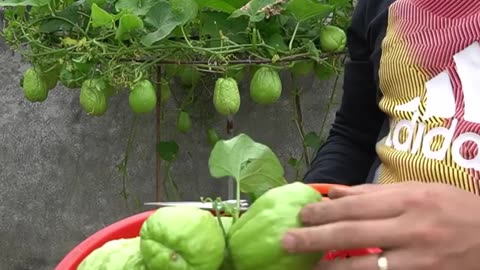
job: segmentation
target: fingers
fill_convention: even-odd
[[[418,268],[418,262],[413,259],[411,254],[416,254],[409,250],[398,250],[393,251],[387,251],[382,254],[368,255],[364,256],[352,257],[347,259],[343,259],[331,261],[321,261],[313,270],[360,270],[381,269],[378,265],[378,259],[382,256],[386,257],[387,262],[387,266],[388,270],[404,270],[425,269],[423,268]]]
[[[325,201],[308,205],[303,208],[300,213],[300,218],[305,226],[319,225],[341,221],[356,220],[381,219],[381,218],[385,219],[399,216],[405,211],[401,199],[395,199],[400,195],[394,190],[387,190],[376,193],[367,193],[363,195],[353,196],[348,196],[333,200]]]
[[[423,183],[415,182],[400,182],[402,183],[386,184],[366,184],[350,187],[340,187],[332,186],[329,191],[328,197],[331,199],[336,199],[347,196],[351,196],[377,192],[388,190],[410,189],[416,185],[420,185]]]
[[[329,191],[328,197],[331,199],[335,199],[346,196],[358,195],[366,193],[370,193],[380,189],[379,185],[369,184],[364,184],[366,185],[362,185],[350,187],[331,187]]]
[[[384,220],[350,221],[333,223],[320,226],[306,227],[289,230],[285,235],[282,242],[283,247],[287,252],[294,253],[304,253],[331,250],[343,250],[365,248],[372,247],[389,248],[403,245],[406,240],[401,233],[398,232],[398,221],[395,219],[386,219]]]

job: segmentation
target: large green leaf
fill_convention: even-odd
[[[229,3],[237,9],[238,9],[247,4],[250,0],[237,0],[231,1],[233,0],[227,0]],[[200,0],[198,1],[202,1],[204,0]]]
[[[237,8],[233,5],[232,6],[231,1],[225,0],[199,0],[198,2],[200,9],[206,8],[217,11],[224,12],[230,14],[234,12]]]
[[[166,37],[177,27],[185,24],[195,18],[198,13],[198,4],[193,0],[169,0],[171,1],[159,0],[150,10],[146,15],[144,21],[155,30],[152,32],[144,36],[141,41],[145,46],[150,46]]]
[[[141,41],[144,45],[149,46],[163,39],[171,33],[175,27],[181,24],[180,20],[176,17],[169,3],[165,1],[159,1],[147,14],[144,20],[148,25],[152,26],[156,30],[144,36]]]
[[[212,39],[216,39],[216,41],[210,42],[210,46],[215,47],[220,46],[220,32],[231,40],[238,43],[244,43],[248,41],[248,37],[244,33],[248,25],[248,21],[245,17],[234,19],[229,19],[229,15],[226,13],[211,11],[203,11],[199,16],[201,20],[202,24],[200,30],[200,35],[203,37],[208,37]]]
[[[46,20],[39,26],[39,31],[43,33],[50,33],[60,31],[78,31],[77,27],[82,28],[84,21],[87,21],[86,17],[83,16],[81,12],[83,9],[81,2],[75,2],[59,12],[55,16],[59,18],[52,17],[52,19]]]
[[[92,6],[91,9],[91,19],[92,27],[105,27],[112,28],[115,18],[114,16],[98,6],[95,2]]]
[[[285,7],[287,11],[291,12],[298,22],[302,22],[309,19],[316,17],[322,18],[326,17],[333,11],[333,7],[330,5],[322,4],[316,1],[312,0],[290,0]]]
[[[19,6],[44,6],[49,4],[50,0],[0,0],[0,8],[1,6],[5,7],[8,6],[12,7]]]
[[[353,8],[352,0],[326,0],[327,4],[333,5],[337,8],[345,8],[345,7],[349,8]]]
[[[198,13],[199,7],[196,1],[194,0],[169,0],[174,16],[179,22],[180,20],[180,25],[183,25],[192,20],[196,17]]]
[[[117,40],[126,40],[132,38],[135,34],[136,33],[141,31],[144,27],[143,21],[136,15],[132,14],[125,14],[120,18],[119,23],[119,25],[116,32],[116,36],[115,36]]]
[[[119,11],[125,10],[128,11],[133,14],[140,16],[146,15],[150,10],[157,2],[156,0],[118,0],[115,5],[115,8]]]
[[[287,183],[284,177],[284,170],[281,163],[271,149],[265,145],[255,142],[248,135],[241,134],[229,140],[221,140],[217,142],[211,153],[208,163],[211,175],[216,178],[221,178],[229,176],[233,177],[239,183],[241,191],[247,193],[252,193],[263,192],[269,189],[283,185]]]
[[[280,1],[276,0],[252,0],[242,7],[236,10],[231,16],[232,18],[236,18],[241,16],[245,16],[249,17],[251,22],[257,22],[261,21],[265,18],[265,14],[264,9],[267,7],[277,4]]]

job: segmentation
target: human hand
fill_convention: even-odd
[[[478,270],[480,257],[480,197],[452,186],[440,184],[427,184],[415,182],[381,185],[365,185],[347,188],[333,187],[329,195],[330,200],[305,206],[299,215],[306,227],[289,230],[283,240],[284,248],[291,253],[299,253],[318,252],[330,250],[344,250],[373,247],[380,247],[384,251],[382,255],[388,260],[388,270]],[[315,270],[383,270],[377,266],[379,255],[368,255],[341,260],[319,262]]]

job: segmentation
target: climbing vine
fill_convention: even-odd
[[[122,195],[127,198],[127,164],[139,116],[152,113],[157,113],[157,131],[164,122],[165,106],[171,101],[177,110],[176,129],[184,134],[194,132],[191,122],[199,120],[209,125],[208,119],[217,115],[225,116],[227,133],[231,136],[235,125],[233,117],[244,102],[253,102],[262,107],[276,103],[284,89],[280,71],[289,71],[293,82],[290,90],[292,117],[303,144],[301,157],[292,157],[288,163],[299,170],[311,161],[312,151],[319,148],[323,140],[318,132],[305,131],[301,102],[302,89],[298,87],[303,76],[314,75],[320,80],[329,80],[338,77],[345,55],[346,38],[345,31],[349,24],[353,5],[351,0],[114,0],[0,0],[0,6],[4,9],[5,25],[2,34],[10,48],[19,52],[31,66],[23,75],[20,84],[26,99],[33,103],[47,100],[50,91],[58,86],[78,90],[79,104],[87,115],[101,117],[109,108],[110,97],[127,91],[128,101],[135,120],[127,144],[126,154],[118,167],[122,175]],[[175,161],[181,148],[173,138],[163,138],[158,131],[156,148],[159,158],[166,164],[163,185],[168,185],[178,192],[177,199],[182,197],[170,174],[171,163]],[[248,71],[252,75],[249,83],[250,101],[242,101],[238,85]],[[209,126],[206,132],[209,144],[213,146],[220,137],[216,130]],[[209,108],[193,111],[199,104],[210,106],[214,113]],[[174,81],[181,85],[180,90],[171,87]],[[326,123],[324,118],[320,132]]]

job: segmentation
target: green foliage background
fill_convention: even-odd
[[[88,80],[102,80],[91,102],[98,105],[95,95],[104,97],[107,111],[109,98],[124,91],[130,91],[141,81],[150,80],[156,89],[158,107],[173,98],[178,111],[177,128],[182,132],[199,132],[190,130],[191,124],[190,111],[202,100],[212,100],[212,92],[196,91],[205,78],[231,77],[240,82],[246,72],[255,72],[261,66],[267,66],[277,71],[290,70],[294,81],[306,75],[313,74],[320,80],[337,79],[346,55],[344,33],[328,27],[344,30],[349,26],[353,3],[349,0],[135,0],[0,0],[0,7],[4,8],[6,24],[2,34],[10,48],[19,52],[45,79],[53,80],[49,85],[59,84],[72,89],[81,89]],[[295,122],[302,137],[304,153],[301,157],[292,157],[288,163],[299,171],[302,165],[308,165],[309,159],[307,148],[318,149],[322,143],[322,139],[316,132],[306,133],[302,125],[300,102],[301,94],[297,89],[290,89],[294,114],[292,118]],[[157,142],[158,155],[167,165],[165,179],[170,179],[169,168],[182,148],[172,139]],[[128,154],[135,135],[138,119],[134,119],[124,160],[118,166],[124,177],[122,194],[127,197],[126,185]],[[173,79],[179,80],[183,87],[183,93],[171,93],[170,84]],[[209,143],[213,146],[218,138],[214,129],[208,129]],[[103,113],[93,113],[82,104],[87,114],[100,117]],[[233,124],[231,116],[225,116],[228,128]],[[173,179],[170,184],[175,187]]]

